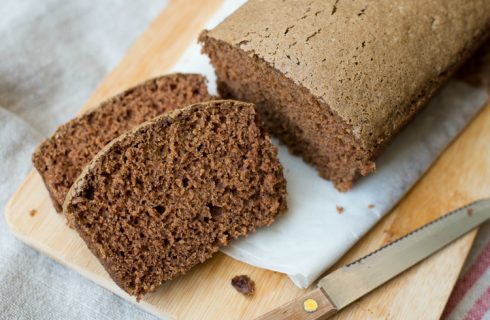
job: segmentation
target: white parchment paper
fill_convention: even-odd
[[[290,155],[285,147],[274,141],[279,148],[279,158],[284,167],[288,186],[288,211],[271,226],[263,229],[248,237],[232,242],[228,247],[221,249],[224,253],[238,260],[260,267],[288,274],[296,285],[303,288],[307,287],[332,265],[396,204],[424,173],[438,156],[476,114],[488,99],[486,89],[473,87],[463,82],[452,80],[432,100],[428,107],[396,137],[377,162],[377,171],[369,176],[360,180],[351,191],[344,193],[338,192],[329,181],[320,178],[315,170],[297,157]],[[215,91],[215,75],[207,57],[201,55],[199,45],[193,43],[175,66],[173,71],[204,73],[210,80],[211,89]],[[208,28],[213,27],[245,1],[227,1],[210,22]],[[345,209],[342,214],[337,213],[337,205]]]

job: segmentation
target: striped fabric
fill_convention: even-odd
[[[465,265],[458,281],[452,293],[442,316],[442,319],[454,320],[458,319],[471,320],[479,320],[481,319],[490,320],[490,223],[488,223],[480,229],[478,237]]]
[[[483,319],[490,320],[490,221],[481,227],[473,248],[469,255],[459,279],[453,291],[447,304],[441,319],[456,320],[454,319],[476,320]],[[472,63],[468,66],[464,70],[470,79],[476,75],[477,81],[483,83],[486,87],[490,89],[490,41],[487,41],[483,46],[475,57]]]

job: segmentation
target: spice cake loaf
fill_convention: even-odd
[[[52,137],[46,140],[37,148],[32,158],[35,167],[41,175],[50,194],[55,208],[59,212],[69,189],[84,167],[108,142],[139,124],[167,111],[194,103],[214,99],[208,93],[206,79],[200,75],[192,74],[171,74],[149,80],[118,95],[104,102],[96,108],[72,120],[58,128]]]
[[[490,28],[490,0],[461,1],[457,0],[360,0],[354,1],[332,0],[250,0],[211,31],[204,31],[200,37],[204,51],[209,56],[218,76],[218,89],[222,96],[256,103],[259,113],[269,130],[280,138],[291,150],[315,166],[323,177],[332,180],[339,190],[348,190],[356,179],[375,170],[375,159],[390,140],[426,103],[442,84],[488,35]]]
[[[271,224],[279,213],[286,209],[286,184],[276,150],[266,132],[261,127],[252,104],[228,100],[218,100],[194,105],[165,114],[149,121],[113,140],[93,159],[73,185],[64,203],[63,210],[69,224],[78,232],[118,285],[130,294],[139,297],[157,288],[162,282],[175,278],[207,259],[230,240],[249,234],[259,227]]]

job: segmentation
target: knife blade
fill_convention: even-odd
[[[363,257],[338,269],[319,280],[317,288],[307,294],[293,300],[257,318],[261,320],[268,319],[326,319],[351,303],[355,301],[439,250],[473,229],[490,218],[490,199],[484,199],[475,202],[451,212],[431,222]]]

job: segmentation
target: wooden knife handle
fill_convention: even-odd
[[[308,320],[321,319],[326,319],[334,315],[338,311],[321,287],[309,292],[309,293],[299,297],[255,319],[258,320],[281,320],[304,319]]]

